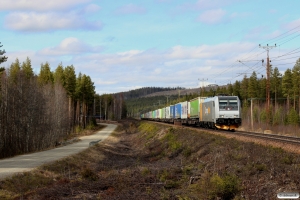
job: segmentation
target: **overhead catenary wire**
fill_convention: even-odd
[[[232,80],[236,79],[246,73],[255,71],[257,74],[261,74],[262,71],[265,70],[265,66],[260,66],[257,64],[261,62],[261,59],[257,59],[260,55],[266,53],[266,49],[260,52],[256,52],[252,53],[254,50],[258,49],[258,45],[253,48],[240,59],[243,62],[236,62],[229,65],[224,69],[220,72],[214,73],[208,77],[212,77],[212,80],[220,77],[220,75],[227,73],[227,74],[237,70],[238,68],[242,73],[242,75],[237,75],[225,80],[219,82],[219,84],[221,84],[227,81],[228,82]],[[277,43],[279,48],[283,45],[299,37],[300,36],[299,31],[300,33],[300,25],[299,25],[281,34],[266,41],[261,43],[262,44],[266,43],[271,42]],[[297,58],[297,56],[291,56],[296,54],[300,52],[300,51],[297,51],[300,47],[299,48],[293,49],[293,50],[278,56],[270,58],[273,61],[288,60],[288,59]],[[276,63],[276,67],[278,65],[282,65],[295,64],[295,62],[291,63]],[[252,65],[248,65],[250,66],[245,65],[245,62],[249,63],[256,62]],[[243,68],[241,68],[241,63],[243,67],[247,67],[247,69]],[[285,57],[290,56],[289,58]],[[272,65],[274,65],[273,62]],[[253,67],[248,67],[251,66]]]

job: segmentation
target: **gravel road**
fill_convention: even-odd
[[[17,156],[11,158],[5,159],[0,160],[0,179],[13,175],[15,173],[29,171],[43,164],[51,162],[80,152],[88,148],[91,141],[92,142],[101,140],[100,142],[106,139],[115,129],[118,125],[110,124],[101,124],[106,126],[105,128],[95,134],[87,136],[80,137],[80,141],[76,143],[61,147],[45,151]]]

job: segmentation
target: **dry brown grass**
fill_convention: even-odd
[[[251,142],[242,142],[232,138],[228,138],[183,127],[171,127],[167,125],[146,122],[128,121],[123,121],[121,125],[108,140],[96,145],[77,155],[41,167],[35,171],[0,182],[0,199],[4,197],[31,199],[69,199],[73,198],[84,199],[214,199],[218,198],[225,199],[276,199],[276,193],[280,191],[299,191],[300,169],[300,156],[275,147],[265,146]],[[16,189],[20,185],[31,183],[31,187]]]

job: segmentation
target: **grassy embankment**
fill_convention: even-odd
[[[34,171],[18,175],[0,182],[0,199],[6,198],[43,199],[67,199],[71,198],[94,199],[214,199],[218,197],[222,199],[275,199],[278,191],[299,191],[300,169],[300,156],[292,153],[286,152],[279,148],[267,147],[252,143],[247,143],[183,127],[172,127],[165,125],[146,122],[138,122],[132,121],[123,123],[109,139],[81,153],[41,167]]]

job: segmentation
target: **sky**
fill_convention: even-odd
[[[0,8],[0,34],[1,50],[5,49],[8,61],[0,65],[7,68],[18,58],[21,63],[28,57],[31,59],[34,72],[38,74],[42,63],[48,62],[53,72],[61,62],[65,67],[73,65],[76,71],[90,76],[95,85],[95,89],[98,94],[123,92],[143,87],[177,87],[194,88],[212,84],[225,85],[240,80],[245,76],[250,76],[254,70],[258,77],[266,76],[266,64],[267,52],[265,48],[268,44],[272,67],[278,67],[282,74],[288,68],[293,68],[295,62],[300,56],[300,17],[299,10],[300,2],[295,0],[274,0],[270,1],[250,0],[147,0],[140,1],[122,0],[115,1],[102,0],[2,0]]]

